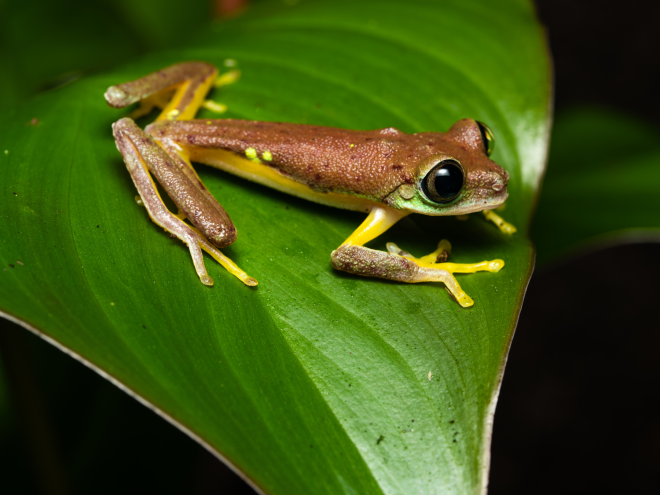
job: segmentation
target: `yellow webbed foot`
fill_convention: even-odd
[[[446,262],[451,250],[451,244],[446,240],[442,240],[435,251],[421,258],[416,258],[393,243],[387,243],[388,252],[378,251],[361,246],[342,245],[332,253],[332,264],[334,268],[359,275],[375,277],[410,283],[429,282],[443,282],[450,293],[462,307],[470,307],[475,303],[470,296],[463,291],[453,273],[473,273],[479,271],[497,272],[505,265],[501,259],[476,263],[464,264]]]

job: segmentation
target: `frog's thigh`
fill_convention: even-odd
[[[117,146],[123,157],[128,170],[147,210],[150,217],[156,224],[175,235],[188,245],[197,274],[204,285],[213,285],[213,281],[205,269],[201,250],[198,243],[197,236],[184,222],[170,212],[164,204],[148,171],[147,166],[138,152],[125,127],[126,119],[118,122],[113,126],[113,130]]]
[[[167,209],[162,200],[148,171],[148,166],[132,139],[139,139],[143,132],[129,119],[122,119],[113,125],[113,131],[117,146],[123,157],[127,167],[151,219],[158,225],[176,236],[188,245],[197,274],[204,285],[213,285],[213,281],[206,271],[201,250],[203,249],[208,252],[229,271],[247,285],[257,285],[256,281],[241,270],[207,241],[196,229],[190,227]],[[142,143],[144,147],[144,138]]]

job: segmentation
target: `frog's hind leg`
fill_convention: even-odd
[[[151,219],[158,225],[182,240],[189,248],[197,274],[204,285],[213,285],[213,281],[206,271],[201,250],[206,251],[232,274],[249,286],[257,285],[257,281],[250,277],[228,258],[206,240],[206,238],[214,239],[219,236],[208,235],[208,231],[222,231],[227,228],[222,218],[218,218],[217,212],[213,206],[205,205],[196,186],[189,183],[185,174],[177,173],[178,167],[169,155],[130,119],[126,118],[114,123],[113,128],[116,144],[124,159],[126,165]],[[182,219],[171,213],[164,204],[149,173],[149,169],[153,170],[159,182],[163,183],[158,175],[170,175],[169,185],[179,190],[183,197],[191,196],[191,200],[197,204],[207,230],[204,235],[198,230],[184,223]]]
[[[193,118],[216,79],[218,72],[213,65],[202,62],[184,62],[166,68],[148,75],[136,80],[109,87],[105,94],[105,98],[109,105],[116,108],[122,108],[137,102],[141,102],[141,107],[133,114],[134,118],[149,113],[153,107],[164,107],[157,120],[188,120]],[[172,98],[167,103],[167,96],[174,91]]]
[[[450,293],[462,307],[468,307],[474,304],[473,300],[462,290],[452,273],[473,273],[479,271],[498,272],[505,263],[501,260],[485,261],[480,263],[464,264],[450,263],[446,262],[452,247],[447,240],[442,240],[434,252],[421,258],[416,258],[393,243],[387,243],[388,252],[376,251],[362,245],[384,232],[407,214],[387,208],[374,208],[360,227],[336,250],[332,252],[331,258],[333,267],[340,270],[359,275],[375,277],[410,283],[429,282],[443,282]]]

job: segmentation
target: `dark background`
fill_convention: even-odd
[[[652,493],[660,460],[660,417],[655,406],[658,398],[660,323],[657,282],[660,278],[660,244],[640,244],[609,248],[550,266],[538,267],[532,278],[511,350],[496,414],[492,450],[490,494]],[[12,393],[12,409],[4,422],[0,459],[3,474],[0,489],[4,493],[254,493],[236,475],[191,440],[95,374],[16,325],[0,319],[0,347],[7,380]],[[586,104],[622,111],[654,124],[660,108],[659,88],[660,6],[650,1],[632,0],[624,2],[537,0],[539,15],[547,29],[555,64],[556,112]],[[35,432],[35,423],[44,428]]]
[[[657,408],[660,373],[660,315],[659,308],[660,244],[639,244],[609,248],[547,267],[538,267],[531,280],[511,350],[495,417],[489,494],[656,493],[660,461],[660,415]],[[594,105],[632,114],[655,126],[659,110],[660,56],[659,3],[640,0],[621,2],[604,1],[536,0],[539,15],[548,32],[555,65],[555,108],[557,114],[576,105]]]

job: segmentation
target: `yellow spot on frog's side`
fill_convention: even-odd
[[[266,161],[270,162],[273,158],[271,153],[270,151],[266,151],[262,154],[262,158]]]
[[[353,147],[355,146],[355,144],[351,144],[348,146]]]
[[[228,109],[227,105],[210,100],[205,100],[201,105],[202,107],[217,113],[225,113]],[[209,123],[211,122],[206,122]]]
[[[241,73],[239,69],[233,69],[228,72],[217,77],[214,83],[214,87],[220,87],[234,83],[240,79]]]
[[[351,197],[343,194],[328,192],[316,192],[306,185],[297,182],[282,175],[277,171],[270,167],[263,166],[257,159],[244,158],[232,152],[217,149],[213,150],[193,147],[186,150],[190,153],[189,160],[208,164],[236,175],[292,195],[322,204],[357,211],[369,211],[378,204],[370,200],[357,197]]]
[[[208,121],[205,123],[210,124],[211,124],[211,121]]]
[[[181,112],[177,109],[173,109],[167,113],[167,119],[170,120],[175,120],[180,113]]]
[[[255,148],[250,147],[245,150],[245,154],[248,159],[253,162],[261,164],[262,163],[258,156],[258,154]]]

